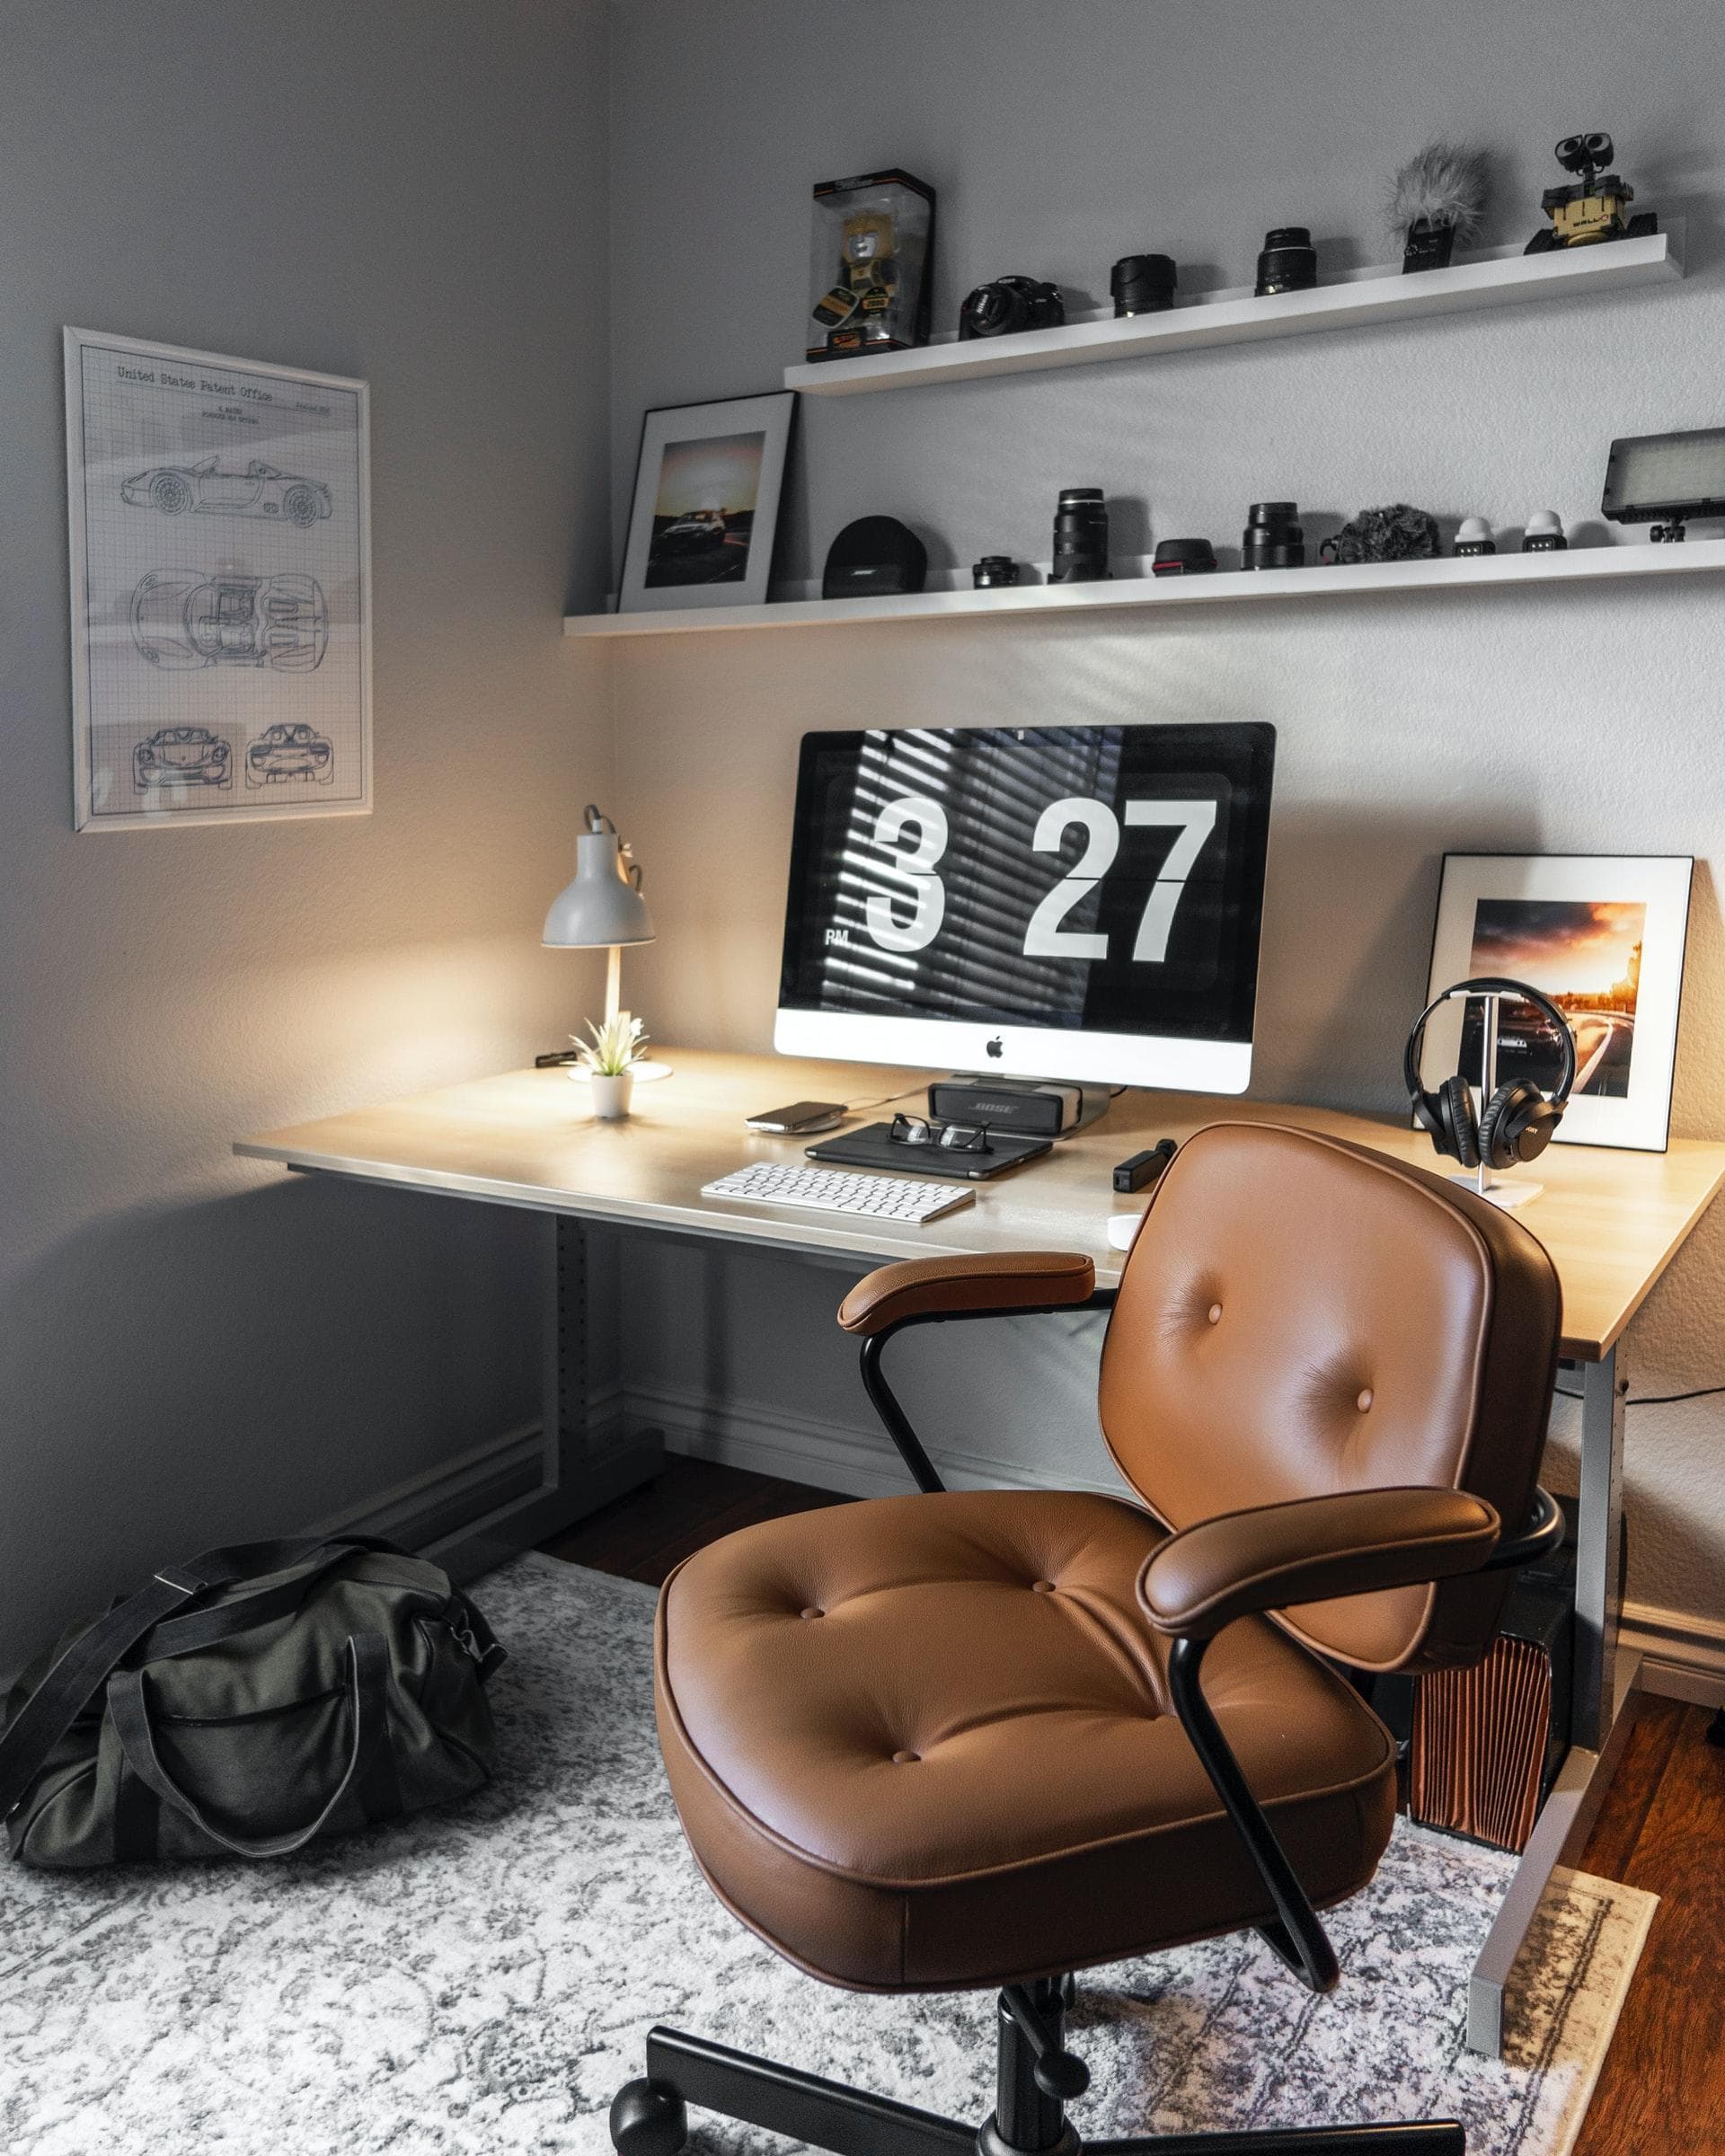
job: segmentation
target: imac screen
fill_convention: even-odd
[[[802,741],[780,998],[781,1010],[1246,1044],[1252,1040],[1275,736],[1269,723],[818,731]]]

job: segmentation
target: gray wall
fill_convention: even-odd
[[[621,536],[642,407],[771,388],[801,345],[812,181],[900,162],[941,190],[937,319],[982,277],[1022,270],[1101,297],[1114,255],[1151,246],[1175,253],[1192,285],[1245,282],[1269,223],[1309,222],[1332,266],[1387,257],[1378,216],[1394,166],[1434,134],[1483,145],[1494,163],[1493,243],[1530,235],[1561,134],[1608,126],[1644,204],[1688,213],[1690,278],[1665,291],[802,407],[783,570],[811,576],[838,526],[870,509],[897,513],[927,533],[936,564],[966,565],[986,549],[1043,560],[1058,485],[1105,483],[1123,552],[1194,530],[1234,543],[1250,499],[1296,497],[1313,539],[1362,506],[1396,498],[1513,526],[1546,504],[1590,529],[1613,434],[1721,422],[1725,312],[1717,206],[1725,187],[1717,0],[1662,0],[1633,26],[1603,0],[1465,0],[1428,10],[1305,0],[1277,7],[1021,0],[656,2],[620,11],[614,42],[613,508]],[[1725,1127],[1724,967],[1715,873],[1725,754],[1718,717],[1719,589],[1710,581],[1601,590],[1413,597],[1212,613],[675,638],[616,649],[619,803],[650,877],[661,941],[633,965],[632,999],[662,1038],[760,1048],[769,1043],[796,739],[809,726],[1213,717],[1273,719],[1281,737],[1256,1083],[1259,1095],[1393,1109],[1403,1029],[1420,995],[1444,849],[1684,851],[1700,855],[1674,1127],[1694,1136]],[[839,1283],[761,1259],[696,1260],[635,1248],[635,1309],[674,1288],[678,1327],[641,1317],[630,1339],[629,1385],[680,1439],[860,1486],[884,1471],[829,1313]],[[942,1342],[913,1375],[920,1406],[969,1471],[1102,1477],[1084,1344],[1068,1333],[1046,1371],[1024,1340]],[[1725,1619],[1725,1415],[1704,1403],[1631,1413],[1632,1591],[1648,1604]],[[1634,1329],[1638,1391],[1725,1380],[1725,1215],[1712,1216]]]
[[[515,1064],[559,1039],[599,982],[588,961],[540,952],[535,924],[572,859],[572,810],[609,773],[603,676],[558,638],[566,597],[603,575],[606,369],[605,16],[579,0],[416,0],[237,10],[212,0],[6,4],[0,9],[0,1670],[143,1567],[224,1537],[292,1531],[535,1415],[542,1245],[525,1216],[289,1180],[228,1156],[235,1135]],[[72,829],[60,337],[66,322],[368,378],[373,386],[376,813],[366,819],[75,837]]]

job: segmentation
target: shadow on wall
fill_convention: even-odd
[[[1405,1104],[1401,1068],[1407,1034],[1426,997],[1444,851],[1529,853],[1542,850],[1536,816],[1515,803],[1471,806],[1461,833],[1449,803],[1438,800],[1424,813],[1351,810],[1296,803],[1278,809],[1273,822],[1260,976],[1252,1095],[1399,1115]],[[1314,976],[1313,953],[1330,954]]]
[[[166,1209],[139,1209],[93,1221],[9,1283],[0,1302],[0,1396],[8,1401],[0,1600],[0,1671],[17,1666],[67,1621],[130,1585],[140,1562],[177,1559],[225,1541],[296,1533],[305,1527],[303,1491],[315,1480],[330,1509],[364,1499],[469,1445],[535,1416],[542,1296],[532,1217],[444,1202],[435,1235],[426,1233],[431,1197],[297,1178],[243,1194]]]

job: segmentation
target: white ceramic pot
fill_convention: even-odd
[[[595,1073],[590,1076],[589,1084],[594,1116],[601,1120],[619,1120],[628,1117],[633,1080],[632,1072],[608,1075]]]

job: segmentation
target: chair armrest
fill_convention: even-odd
[[[1092,1259],[1079,1253],[1027,1251],[935,1257],[889,1264],[869,1274],[847,1294],[837,1312],[840,1326],[854,1336],[872,1337],[911,1319],[1041,1311],[1085,1303],[1094,1292],[1095,1274]]]
[[[1158,1631],[1208,1640],[1239,1616],[1442,1578],[1482,1568],[1499,1541],[1500,1520],[1494,1507],[1470,1494],[1447,1489],[1409,1487],[1343,1492],[1237,1512],[1205,1521],[1170,1537],[1144,1564],[1137,1583],[1138,1602]]]

